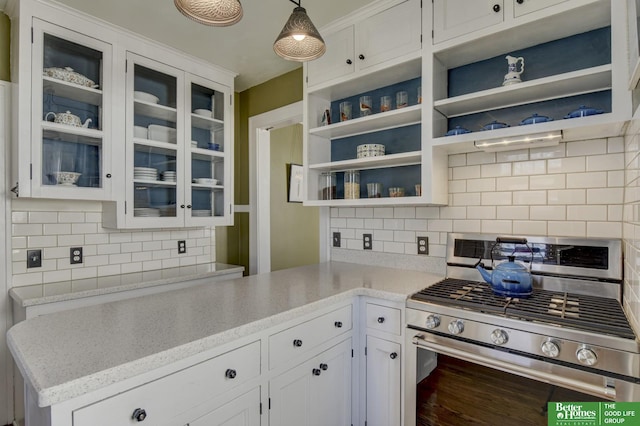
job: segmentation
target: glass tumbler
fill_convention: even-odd
[[[403,108],[408,106],[408,95],[406,91],[400,91],[396,93],[396,108],[398,109]]]
[[[351,102],[346,101],[339,103],[340,111],[340,121],[344,121],[349,120],[352,118],[352,107]]]
[[[362,96],[359,98],[360,110],[360,116],[362,117],[370,115],[372,111],[372,97],[370,96]]]
[[[344,174],[344,199],[356,199],[360,198],[360,180],[359,171],[355,170],[347,170]]]
[[[324,200],[331,200],[336,198],[336,174],[333,172],[324,172],[319,175],[319,199]]]
[[[391,109],[392,101],[392,97],[390,96],[382,96],[380,100],[380,112],[384,112],[392,110]]]

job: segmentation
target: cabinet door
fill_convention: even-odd
[[[558,4],[563,2],[567,0],[514,0],[514,17],[518,17],[536,11]]]
[[[307,85],[311,86],[340,77],[346,76],[354,72],[357,59],[354,56],[354,25],[340,30],[323,37],[327,48],[326,52],[323,56],[316,60],[307,63]]]
[[[366,417],[368,426],[399,426],[401,421],[401,414],[400,410],[401,404],[401,348],[400,344],[367,335],[366,370]]]
[[[188,423],[189,426],[260,426],[260,389],[256,388],[251,391],[221,407],[195,420]]]
[[[356,58],[358,69],[363,70],[386,61],[420,49],[421,45],[421,33],[422,29],[421,8],[421,0],[407,0],[399,4],[366,19],[356,25]]]
[[[270,424],[281,426],[323,426],[327,425],[338,426],[351,425],[351,340],[348,339],[272,380],[269,385],[270,401]]]
[[[19,171],[21,196],[52,198],[109,200],[111,196],[111,170],[112,119],[111,92],[112,46],[85,35],[34,19],[33,32],[31,80],[32,84],[31,115],[31,128],[29,134],[20,129],[19,145],[15,148],[19,151],[20,168],[30,169],[31,179],[29,183],[23,180],[24,173]],[[30,145],[23,137],[30,134],[31,156],[21,154]]]
[[[434,0],[433,5],[433,11],[434,43],[437,43],[500,23],[504,20],[503,7],[503,0]]]
[[[132,53],[127,53],[126,102],[126,227],[174,227],[183,226],[186,207],[184,189],[185,185],[184,154],[185,149],[184,124],[184,75],[181,71],[169,66]]]
[[[185,118],[187,132],[186,161],[184,168],[185,173],[184,180],[188,184],[185,192],[186,200],[185,220],[187,226],[206,226],[227,225],[232,223],[232,198],[233,190],[231,169],[233,162],[233,141],[231,135],[231,126],[226,118],[231,116],[230,103],[224,101],[232,97],[229,88],[196,76],[187,75],[185,92],[187,96]]]

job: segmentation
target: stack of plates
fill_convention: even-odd
[[[163,181],[172,182],[176,182],[176,172],[174,171],[166,171],[162,173],[162,179]]]
[[[137,217],[160,217],[160,210],[156,208],[134,208],[134,216]]]
[[[192,216],[195,217],[209,217],[213,214],[211,214],[211,210],[192,210]]]
[[[158,173],[157,169],[153,168],[139,167],[134,167],[134,180],[156,181],[158,177]]]

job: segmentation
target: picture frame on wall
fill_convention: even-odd
[[[303,176],[303,166],[298,164],[287,164],[288,201],[288,202],[303,203],[303,189],[304,185]]]

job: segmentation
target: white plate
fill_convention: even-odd
[[[134,99],[145,102],[157,104],[159,103],[159,98],[156,96],[152,94],[146,92],[138,91],[134,91]]]
[[[148,138],[152,140],[163,142],[176,143],[176,129],[169,127],[158,125],[152,125],[154,124],[148,126]]]
[[[197,178],[192,180],[197,184],[212,185],[216,185],[218,181],[217,179],[207,178]]]
[[[146,127],[138,126],[134,126],[134,137],[136,138],[147,139],[148,135],[148,130]]]
[[[152,168],[144,167],[135,166],[134,169],[134,171],[150,171],[157,172],[157,170],[156,168]]]
[[[207,109],[196,109],[195,108],[194,113],[198,115],[203,116],[210,118],[212,118],[212,111]]]

